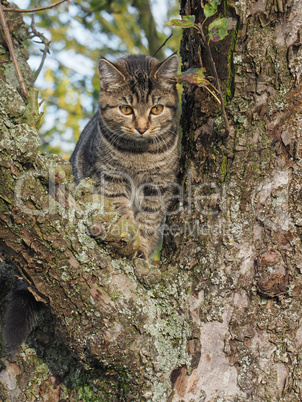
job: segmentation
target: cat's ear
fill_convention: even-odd
[[[172,80],[177,73],[179,60],[177,54],[174,53],[161,63],[159,65],[155,73],[155,78]]]
[[[119,88],[121,84],[125,82],[125,77],[118,69],[113,63],[109,62],[106,58],[102,57],[99,62],[98,66],[98,70],[102,89],[107,90]]]

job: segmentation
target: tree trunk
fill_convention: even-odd
[[[70,172],[70,166],[57,157],[40,154],[37,132],[34,126],[36,111],[31,102],[27,107],[11,85],[5,64],[1,64],[1,107],[0,244],[7,257],[16,264],[30,284],[33,294],[49,306],[44,319],[28,342],[35,347],[36,353],[24,345],[14,360],[4,360],[0,378],[0,397],[5,400],[51,399],[187,401],[238,400],[300,400],[302,396],[301,376],[302,364],[301,288],[301,131],[301,50],[302,6],[298,1],[223,1],[218,13],[229,18],[229,36],[211,47],[224,94],[230,130],[226,132],[218,103],[202,88],[185,87],[183,95],[182,126],[182,178],[184,196],[181,211],[168,219],[169,240],[164,248],[162,262],[153,266],[116,257],[107,244],[98,244],[88,233],[99,221],[116,229],[114,241],[119,237],[119,222],[114,214],[104,223],[108,212],[99,199],[93,199],[89,179],[75,189]],[[209,55],[195,29],[185,29],[181,51],[184,70],[204,65],[208,76],[213,76]],[[181,15],[196,15],[196,24],[204,21],[200,2],[181,2]],[[7,265],[2,264],[1,283],[10,283]]]
[[[183,97],[182,123],[184,136],[182,158],[183,173],[188,193],[192,195],[187,207],[187,219],[181,237],[180,265],[191,272],[193,280],[192,297],[190,311],[201,346],[200,356],[191,372],[182,367],[174,383],[174,401],[252,400],[263,401],[298,401],[302,398],[301,377],[302,362],[301,289],[302,280],[301,225],[301,122],[302,112],[301,77],[302,69],[301,48],[302,4],[298,1],[223,1],[218,14],[229,18],[229,35],[223,41],[210,45],[225,95],[227,114],[231,129],[227,137],[217,102],[203,89],[186,88]],[[199,67],[201,61],[209,76],[214,76],[207,50],[203,47],[196,29],[185,29],[181,52],[184,69]],[[181,15],[196,15],[195,23],[203,22],[203,12],[198,1],[182,1]]]

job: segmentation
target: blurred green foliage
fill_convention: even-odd
[[[76,0],[68,6],[66,2],[57,7],[36,13],[34,17],[35,29],[51,40],[50,53],[47,57],[43,68],[35,84],[40,91],[41,96],[44,100],[44,121],[40,130],[43,150],[49,152],[58,153],[68,158],[84,126],[97,110],[99,87],[99,81],[96,68],[97,62],[101,55],[113,61],[117,58],[129,53],[135,54],[140,53],[153,55],[169,35],[172,30],[164,25],[172,17],[178,15],[178,2],[174,0],[118,0]],[[172,37],[156,56],[160,59],[179,49],[180,33],[175,31]],[[38,68],[42,56],[43,44],[38,44],[28,41],[29,53],[34,57],[34,68]],[[38,7],[50,5],[50,0],[39,0]],[[37,7],[36,0],[31,0],[28,6],[32,8]],[[28,13],[26,23],[31,24],[31,17]]]

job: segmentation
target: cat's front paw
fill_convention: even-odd
[[[135,223],[123,217],[121,217],[116,224],[114,224],[104,240],[104,241],[109,243],[118,253],[124,256],[131,256],[136,253],[140,246],[140,239],[139,239],[137,227]]]
[[[124,256],[132,256],[139,248],[141,243],[138,234],[137,226],[129,215],[125,214],[121,216],[116,210],[111,201],[105,198],[105,199],[97,195],[94,195],[94,209],[89,212],[87,223],[90,235],[94,237],[97,241],[110,244],[118,253]]]

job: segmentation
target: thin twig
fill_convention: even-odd
[[[226,133],[228,136],[230,133],[230,128],[224,105],[224,101],[219,79],[217,71],[215,62],[213,58],[210,46],[205,37],[202,27],[203,26],[199,24],[199,28],[198,30],[201,36],[203,43],[206,47],[208,51],[216,83],[221,103],[221,108],[222,114],[224,121]]]
[[[217,71],[215,62],[214,61],[211,50],[209,45],[208,44],[208,49],[211,62],[215,78],[217,87],[219,94],[221,102],[221,108],[224,121],[225,125],[225,129],[227,134],[230,134],[230,128],[224,105],[224,100],[220,84],[220,82]]]
[[[218,93],[219,93],[218,89],[208,80],[206,79],[204,79],[208,84],[209,85]]]
[[[22,96],[27,97],[27,91],[23,78],[15,53],[10,33],[7,24],[4,14],[1,2],[0,0],[0,18],[4,33],[5,37],[14,66],[20,86]]]
[[[44,45],[45,46],[43,51],[41,50],[43,54],[40,64],[38,68],[34,74],[34,78],[33,83],[35,82],[42,69],[43,66],[47,55],[48,52],[49,54],[49,48],[51,41],[50,41],[41,33],[37,31],[35,24],[35,14],[33,14],[32,17],[31,28],[33,35],[34,33],[34,37],[36,36],[40,38],[41,41]],[[39,0],[36,0],[35,5],[36,8]]]
[[[206,86],[205,85],[205,89],[208,90],[209,94],[210,92],[211,94],[216,100],[219,104],[220,105],[221,105],[221,101],[220,100],[213,91],[212,91]]]
[[[37,70],[36,70],[34,74],[33,83],[36,81],[43,67],[44,63],[46,59],[47,53],[49,53],[49,46],[51,42],[49,40],[48,44],[44,43],[45,45],[43,52],[42,50],[41,50],[43,54],[40,64]]]
[[[34,25],[35,27],[35,14],[32,15],[32,20],[31,24],[32,30]],[[36,0],[35,3],[35,8],[39,7],[38,6],[38,1],[40,0]]]
[[[152,56],[153,57],[163,48],[171,37],[172,37],[173,33],[172,32],[168,38],[166,38],[166,39],[162,45],[158,48]]]
[[[69,1],[67,0],[61,0],[48,6],[41,7],[37,8],[28,9],[10,8],[3,8],[3,11],[6,12],[10,12],[27,13],[36,12],[45,10],[50,9],[59,5],[64,2]]]

